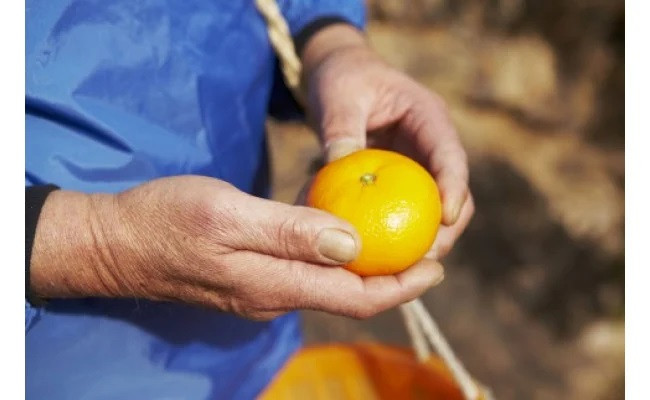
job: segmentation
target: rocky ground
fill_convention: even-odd
[[[624,55],[623,51],[624,9],[623,1],[536,1],[514,0],[470,1],[423,0],[410,2],[370,0],[371,19],[368,31],[370,42],[384,58],[445,98],[471,159],[471,187],[477,203],[476,217],[446,262],[446,281],[425,295],[424,301],[471,372],[492,387],[498,399],[624,399]],[[301,125],[269,122],[277,199],[290,203],[311,172],[310,167],[319,156],[318,143],[312,131]],[[370,340],[394,344],[409,345],[398,311],[389,311],[367,321],[358,321],[312,312],[304,313],[306,339],[309,343]]]

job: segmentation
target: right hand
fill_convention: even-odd
[[[323,211],[305,207],[288,205],[247,195],[227,183],[207,177],[183,176],[158,179],[117,195],[87,195],[63,191],[52,192],[43,209],[32,254],[31,285],[35,295],[46,297],[76,297],[89,296],[134,297],[195,304],[232,312],[251,319],[269,319],[292,310],[313,309],[358,318],[365,318],[415,298],[442,279],[442,268],[437,262],[426,259],[398,275],[362,278],[340,267],[357,256],[361,244],[353,226]]]

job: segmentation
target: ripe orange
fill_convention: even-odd
[[[351,223],[359,233],[361,240],[361,250],[358,258],[345,266],[351,271],[363,276],[395,274],[406,269],[421,259],[432,245],[441,222],[441,204],[437,185],[429,173],[415,161],[398,153],[384,150],[366,149],[351,154],[328,164],[318,172],[308,193],[307,200],[308,205],[331,213]]]

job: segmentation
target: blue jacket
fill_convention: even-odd
[[[267,196],[270,190],[264,126],[266,115],[286,116],[297,112],[280,78],[263,20],[252,1],[234,0],[95,0],[26,1],[26,186],[51,182],[65,189],[87,192],[117,192],[159,177],[182,174],[202,174],[225,180],[254,195]],[[301,342],[298,316],[293,313],[270,322],[251,322],[229,314],[186,306],[141,300],[88,298],[79,300],[57,300],[40,309],[26,303],[26,399],[248,399],[257,396]],[[328,16],[342,17],[361,28],[365,20],[363,1],[346,0],[278,1],[294,35],[313,20]]]

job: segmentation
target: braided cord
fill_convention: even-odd
[[[256,0],[257,8],[264,17],[267,23],[267,28],[270,42],[276,53],[280,62],[281,69],[287,85],[292,92],[295,98],[302,104],[304,104],[303,97],[300,87],[302,65],[300,60],[296,53],[293,41],[287,24],[279,9],[275,0]]]

